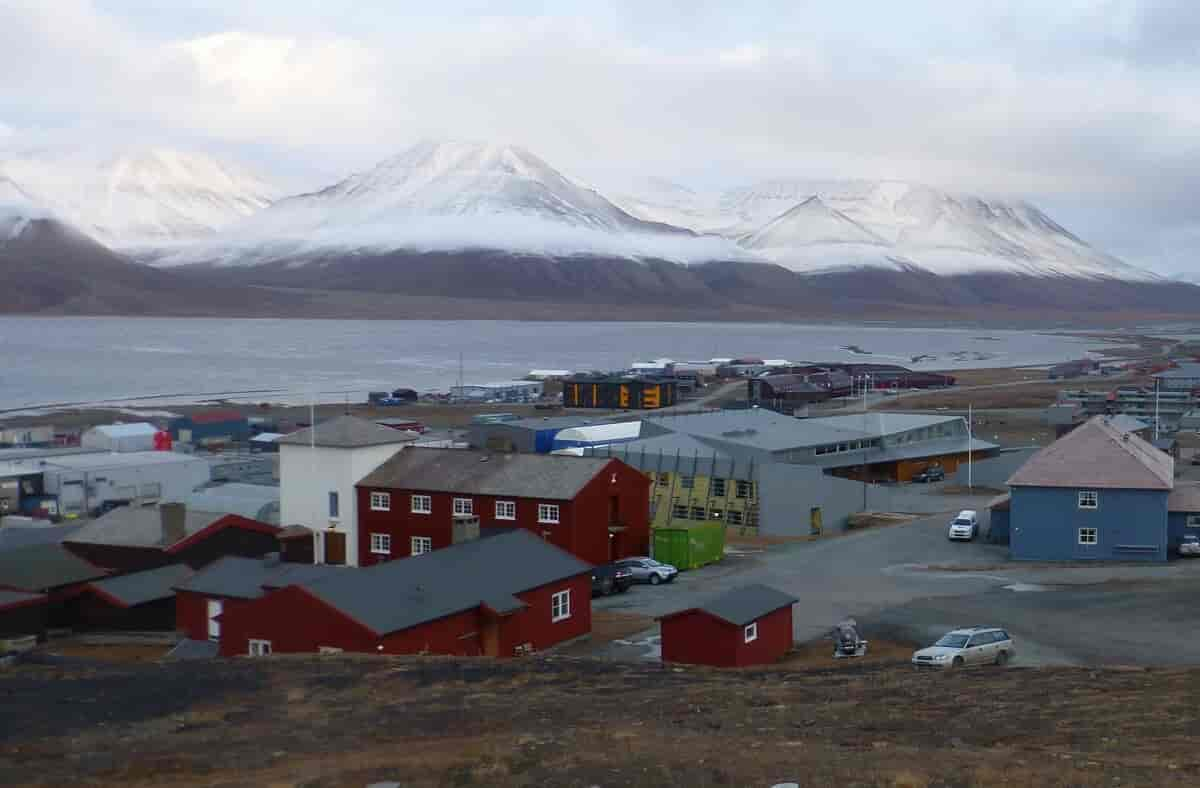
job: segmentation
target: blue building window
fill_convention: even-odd
[[[1078,491],[1078,509],[1098,509],[1098,492],[1094,491]]]

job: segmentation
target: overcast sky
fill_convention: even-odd
[[[1200,269],[1200,0],[781,0],[670,0],[355,2],[300,0],[0,0],[0,148],[39,145],[160,145],[221,153],[291,183],[320,181],[360,169],[427,136],[520,143],[567,173],[603,186],[640,174],[662,175],[704,189],[785,176],[902,178],[960,190],[1031,199],[1074,232],[1134,263],[1171,271]]]

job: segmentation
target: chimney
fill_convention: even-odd
[[[458,516],[454,517],[452,525],[452,544],[458,544],[470,541],[474,541],[480,539],[480,518],[476,515],[469,515],[467,516]]]
[[[186,518],[186,506],[183,502],[162,503],[159,508],[162,534],[162,545],[171,546],[183,540],[186,536],[185,522]]]

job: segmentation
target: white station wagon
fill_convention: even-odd
[[[934,645],[914,652],[911,663],[919,668],[955,669],[971,665],[992,664],[1003,666],[1015,656],[1014,644],[1008,632],[998,627],[987,626],[957,629],[945,634]]]

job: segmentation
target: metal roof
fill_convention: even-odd
[[[1008,486],[1066,487],[1081,488],[1171,490],[1174,485],[1174,462],[1172,458],[1133,433],[1119,431],[1106,416],[1096,416],[1035,454],[1008,479]]]
[[[27,591],[40,591],[104,577],[108,574],[106,570],[98,568],[78,557],[59,544],[41,544],[0,552],[0,581],[3,585]]]
[[[60,543],[68,538],[82,527],[76,523],[69,525],[29,526],[18,526],[10,525],[0,528],[0,551],[20,548],[29,546]]]
[[[82,454],[75,454],[48,459],[37,467],[34,472],[69,470],[89,471],[152,465],[162,465],[207,462],[204,458],[192,455],[168,451],[140,451],[138,452],[106,452]]]
[[[544,540],[521,529],[461,544],[410,558],[378,564],[367,569],[353,570],[303,585],[305,590],[381,636],[485,605],[499,613],[511,612],[523,604],[514,595],[589,572],[592,567]],[[586,600],[574,600],[575,605],[587,604]]]
[[[192,660],[211,659],[219,656],[219,641],[204,641],[189,639],[183,639],[165,655],[163,659],[174,660]]]
[[[541,418],[533,417],[500,422],[484,425],[473,425],[490,427],[499,426],[510,428],[526,429],[533,431],[552,429],[565,429],[597,424],[609,423],[607,419],[582,416],[553,416]]]
[[[152,507],[121,506],[85,524],[66,541],[74,543],[112,545],[118,546],[163,548],[172,546],[163,542],[162,518],[159,508]],[[185,538],[199,532],[228,515],[228,513],[197,510],[187,508],[184,518]]]
[[[352,568],[315,564],[288,563],[269,558],[257,559],[227,556],[208,565],[185,581],[175,586],[177,590],[227,597],[252,599],[263,595],[265,588],[276,588],[310,581],[336,573],[360,571]]]
[[[174,587],[188,579],[194,572],[185,564],[172,564],[155,569],[107,578],[89,583],[87,587],[101,592],[126,607],[130,607],[175,596]]]
[[[1136,432],[1149,429],[1152,425],[1148,422],[1136,417],[1126,414],[1119,414],[1109,417],[1109,423],[1115,429],[1121,432]]]
[[[9,591],[0,589],[0,609],[21,606],[36,603],[45,603],[47,599],[46,595],[14,591]]]
[[[877,411],[862,414],[803,419],[782,415],[764,408],[753,408],[748,410],[710,412],[648,418],[646,422],[673,432],[686,433],[698,438],[741,444],[767,451],[779,451],[858,439],[879,437],[949,422],[963,422],[963,417],[897,413]]]
[[[915,442],[879,448],[868,448],[865,453],[861,450],[813,457],[811,465],[828,468],[849,467],[863,464],[864,460],[868,463],[878,463],[909,459],[931,457],[936,455],[965,454],[969,451],[983,453],[999,448],[996,444],[963,435],[962,436]]]
[[[279,524],[280,490],[279,486],[238,483],[229,483],[199,490],[187,496],[184,500],[189,509],[211,512],[219,512],[238,515],[270,524]]]
[[[1200,483],[1186,483],[1177,485],[1168,497],[1168,511],[1175,512],[1200,513]]]
[[[509,454],[467,450],[409,447],[395,455],[361,480],[357,486],[428,491],[451,492],[560,500],[570,500],[606,466],[610,459],[534,454]]]
[[[737,588],[713,598],[693,608],[661,617],[668,618],[694,610],[700,610],[737,626],[744,626],[770,613],[796,603],[799,598],[764,584],[752,584]]]
[[[343,415],[318,424],[313,428],[307,428],[283,436],[276,441],[280,445],[316,446],[331,448],[356,448],[412,442],[416,436],[411,433],[382,426],[372,421],[349,415]]]
[[[112,438],[154,436],[160,430],[153,424],[142,422],[140,423],[125,423],[94,426],[88,431],[105,435]]]

